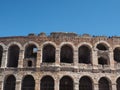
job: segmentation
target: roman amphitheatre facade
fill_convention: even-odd
[[[110,37],[102,36],[91,36],[87,34],[79,35],[72,33],[57,32],[53,32],[49,35],[44,34],[46,33],[41,33],[38,35],[30,34],[26,36],[1,37],[0,40],[0,90],[120,90],[120,37],[114,36]]]

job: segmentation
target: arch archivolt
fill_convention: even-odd
[[[3,50],[7,50],[7,46],[5,44],[1,43],[0,42],[0,46],[2,46]]]
[[[95,80],[91,75],[83,74],[85,75],[81,75],[79,78],[79,80],[83,77],[88,77],[92,82],[93,84],[95,81]]]
[[[25,74],[21,73],[15,74],[11,73],[7,74],[9,73],[4,73],[4,75],[2,75],[3,80],[5,80],[8,76],[13,75],[16,79],[17,80],[21,80],[22,81],[23,80],[25,76],[29,75],[33,77],[35,79],[36,76],[34,74],[28,73],[23,73]]]
[[[23,49],[22,45],[18,42],[12,42],[7,45],[8,48],[13,45],[17,45],[20,49],[21,51]]]
[[[36,75],[32,74],[26,73],[28,74],[25,74],[21,76],[21,80],[22,80],[27,76],[32,76],[34,79],[35,81],[35,76]]]
[[[64,74],[59,76],[59,80],[66,76],[71,78],[74,83],[74,76],[67,74],[66,75]]]
[[[43,47],[49,44],[53,46],[55,47],[53,48],[57,48],[57,47],[56,43],[49,41],[44,42],[41,46],[41,49],[43,49]]]
[[[115,48],[120,48],[120,45],[114,45],[113,47],[113,51]]]
[[[104,77],[109,81],[111,82],[109,83],[115,82],[111,80],[113,80],[112,77],[113,76],[106,75],[108,76],[104,75],[101,75],[97,74],[99,75],[95,75],[91,74],[93,75],[89,74],[83,74],[79,76],[79,81],[82,77],[86,77],[85,76],[89,78],[90,78],[90,80],[94,83],[98,83],[101,78]]]
[[[112,85],[112,80],[111,76],[107,75],[108,76],[104,75],[100,76],[99,74],[98,81],[98,83],[101,78],[106,78]]]
[[[56,78],[55,78],[53,74],[44,74],[40,76],[39,79],[41,82],[42,78],[43,78],[47,76],[51,76],[49,77],[53,78],[54,82]]]
[[[5,82],[7,78],[12,75],[16,78],[17,77],[13,74],[6,74],[2,76],[2,77]]]
[[[112,48],[108,42],[103,40],[99,41],[94,44],[94,50],[97,50],[97,48],[96,48],[98,44],[102,44],[106,46],[110,52],[112,49]]]
[[[66,45],[70,46],[73,50],[74,52],[75,48],[75,45],[71,42],[63,42],[59,45],[59,49],[60,48],[65,45]]]
[[[119,79],[120,77],[120,75],[118,75],[114,78],[113,79],[116,84],[117,79]]]
[[[38,49],[39,50],[40,49],[39,44],[33,41],[28,41],[30,42],[25,43],[23,47],[25,51],[25,49],[28,45],[32,45],[31,44],[36,46]]]
[[[80,46],[85,46],[89,48],[90,49],[92,49],[93,46],[89,43],[85,42],[81,42],[83,43],[79,43],[77,46],[77,48],[82,47]]]

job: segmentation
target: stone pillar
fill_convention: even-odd
[[[112,83],[112,89],[109,90],[117,90],[117,86],[115,82],[113,85]]]
[[[93,90],[99,90],[99,84],[98,83],[94,83]]]
[[[19,58],[18,63],[18,68],[23,68],[23,64],[24,54],[24,50],[20,50]]]
[[[54,90],[59,90],[59,79],[57,77],[55,80]]]
[[[40,68],[40,63],[42,63],[41,56],[42,58],[41,51],[42,50],[38,50],[37,52],[37,56],[36,65],[37,68]]]
[[[78,76],[75,76],[73,80],[74,81],[73,86],[73,90],[79,90],[79,80]]]
[[[109,54],[110,63],[110,67],[113,71],[115,69],[114,64],[114,57],[113,59],[114,55],[113,57],[113,51],[111,50],[110,49]]]
[[[78,50],[79,49],[75,48],[74,53],[73,61],[74,65],[74,70],[76,73],[79,69],[78,68],[78,62],[79,64],[78,57]]]
[[[21,90],[21,83],[22,85],[21,80],[17,80],[16,83],[16,85],[15,90]]]
[[[74,89],[72,90],[79,90],[79,82],[75,82],[73,86],[74,86]]]
[[[41,80],[37,79],[35,81],[35,90],[40,90],[40,81]]]
[[[43,55],[42,49],[42,47],[39,51],[39,56],[40,54],[39,59],[40,57],[39,63],[40,61],[39,66],[42,62],[42,55],[43,57],[42,53]]]
[[[58,67],[60,64],[60,49],[58,48],[56,48],[55,61],[55,63]]]
[[[0,81],[0,90],[3,90],[4,86],[4,82],[2,81]]]
[[[1,66],[2,68],[7,67],[8,54],[8,50],[4,50],[3,53],[2,61]]]
[[[98,69],[98,66],[97,68],[98,64],[98,59],[97,54],[97,50],[92,50],[91,60],[93,65],[93,69]]]
[[[78,50],[79,49],[75,48],[74,52],[73,63],[74,61],[74,66],[78,67],[76,66],[78,66],[78,61],[79,63],[78,58]]]

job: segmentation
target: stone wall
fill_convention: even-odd
[[[44,32],[39,34],[40,35],[30,34],[27,36],[7,37],[1,37],[0,40],[0,45],[3,49],[2,58],[1,57],[0,80],[0,86],[1,90],[5,87],[5,82],[6,78],[10,75],[14,75],[16,79],[16,87],[15,85],[16,90],[21,90],[22,86],[22,82],[23,78],[27,75],[32,75],[35,81],[35,90],[40,90],[40,86],[41,80],[44,76],[51,76],[54,80],[55,84],[54,85],[54,90],[60,90],[60,81],[62,77],[66,76],[70,77],[73,81],[73,90],[79,90],[80,80],[82,77],[86,76],[90,78],[92,82],[92,89],[95,90],[99,90],[99,82],[100,78],[105,77],[110,83],[110,90],[117,90],[117,85],[116,81],[120,76],[120,64],[118,60],[114,60],[114,49],[116,48],[120,48],[120,37],[114,36],[115,37],[97,36],[91,36],[87,34],[82,35],[78,35],[74,33],[54,32],[47,36]],[[17,65],[17,67],[7,67],[8,63],[9,53],[9,48],[13,45],[17,45],[19,48],[19,57]],[[43,62],[43,49],[45,45],[52,45],[55,49],[55,62],[50,63],[48,62]],[[61,49],[64,45],[68,45],[72,49],[73,57],[73,62],[71,63],[67,63],[61,62]],[[90,63],[79,63],[79,47],[81,47],[82,46],[87,46],[90,51]],[[35,45],[37,49],[35,52],[37,51],[37,55],[36,58],[25,58],[25,56],[26,48],[30,45]],[[107,60],[107,63],[104,62],[104,60],[99,62],[98,59],[101,57]],[[100,47],[105,49],[105,50],[96,48],[98,45],[102,45]],[[28,64],[28,60],[33,62],[29,62],[29,66]],[[70,52],[66,53],[67,54]],[[12,59],[11,62],[13,61]]]

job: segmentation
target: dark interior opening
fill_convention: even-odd
[[[106,78],[102,77],[99,81],[99,90],[111,90],[111,86],[110,88],[111,84],[110,83]]]
[[[98,59],[98,64],[103,65],[108,65],[108,60],[102,57],[101,57],[99,58]]]
[[[106,46],[103,44],[98,44],[97,47],[98,50],[108,50]]]
[[[90,78],[86,76],[82,77],[79,81],[79,90],[93,90],[93,87],[92,82]]]
[[[7,66],[10,67],[17,67],[18,66],[19,54],[20,50],[18,46],[17,45],[13,45],[9,47],[8,52],[8,62]]]
[[[114,52],[114,60],[119,63],[120,63],[120,48],[115,48],[113,52]]]
[[[11,75],[7,77],[4,83],[4,90],[15,90],[16,80],[16,78],[12,75]]]
[[[80,47],[79,48],[79,52],[78,50],[79,56],[79,63],[81,63],[90,64],[91,62],[91,50],[86,46],[82,46]]]
[[[70,77],[66,76],[64,76],[60,81],[60,88],[59,86],[60,90],[73,90],[73,81]]]
[[[40,86],[40,90],[54,90],[54,79],[53,78],[49,76],[46,76],[42,78],[41,81]]]
[[[60,54],[60,61],[63,63],[73,63],[73,51],[72,47],[69,46],[69,45],[66,45],[62,46]]]
[[[26,75],[28,76],[25,76],[22,82],[22,90],[35,90],[35,82],[34,78],[30,75]]]
[[[55,62],[55,47],[53,45],[47,44],[49,45],[45,45],[43,48],[43,62],[51,63]]]
[[[116,82],[117,84],[117,90],[120,90],[120,78],[118,78]]]
[[[25,58],[35,58],[36,60],[37,56],[37,52],[38,50],[36,46],[32,44],[30,45],[28,45],[25,50]]]
[[[32,67],[32,61],[28,61],[28,67]]]

